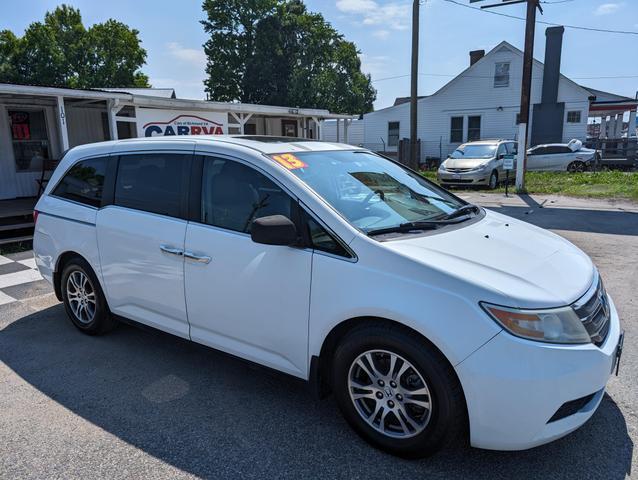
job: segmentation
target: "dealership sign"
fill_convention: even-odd
[[[137,125],[139,137],[164,136],[187,135],[218,135],[227,133],[227,114],[223,112],[188,112],[176,110],[166,110],[137,108]]]

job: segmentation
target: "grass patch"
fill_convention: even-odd
[[[526,192],[533,194],[556,194],[579,197],[593,198],[625,199],[638,201],[638,172],[604,171],[600,172],[585,172],[579,173],[557,172],[526,172]],[[436,171],[423,171],[423,176],[436,182]],[[492,192],[504,192],[504,187],[500,187]]]

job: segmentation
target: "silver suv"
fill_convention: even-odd
[[[503,167],[503,159],[506,154],[516,154],[517,148],[517,142],[510,140],[501,140],[485,140],[470,142],[460,145],[440,166],[437,173],[438,182],[444,186],[457,185],[487,185],[491,189],[496,188],[498,184],[505,181],[505,171]]]

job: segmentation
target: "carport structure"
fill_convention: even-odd
[[[349,122],[357,115],[335,114],[323,109],[217,102],[176,98],[173,89],[76,89],[13,84],[0,84],[0,200],[35,196],[38,190],[37,182],[47,161],[59,159],[65,150],[78,145],[101,141],[156,135],[170,135],[216,133],[284,136],[321,139],[323,135],[323,121],[327,119]],[[348,141],[346,132],[344,143]]]
[[[636,117],[636,111],[638,107],[638,100],[593,89],[588,89],[592,94],[590,100],[589,117],[590,137],[587,142],[587,146],[601,151],[603,165],[630,168],[636,165],[637,160]]]
[[[636,136],[636,110],[638,107],[638,100],[589,88],[588,89],[593,95],[594,99],[590,102],[589,115],[589,119],[599,119],[600,127],[598,133],[598,138],[604,138],[617,139],[623,136],[625,117],[628,116],[627,131],[627,137]]]

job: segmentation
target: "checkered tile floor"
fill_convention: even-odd
[[[52,292],[52,288],[42,277],[36,268],[32,250],[13,254],[0,255],[0,305],[5,305],[16,301],[23,300]]]

